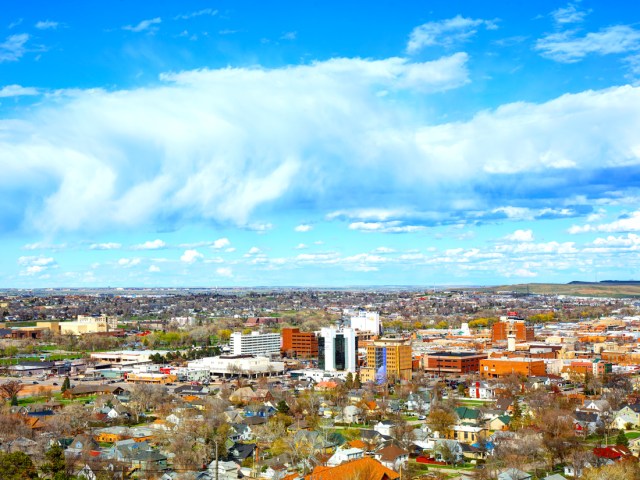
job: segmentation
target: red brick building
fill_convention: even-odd
[[[511,334],[515,335],[515,340],[518,342],[528,342],[536,340],[533,327],[527,326],[524,321],[502,321],[495,323],[492,327],[492,342],[506,341]]]
[[[471,373],[479,371],[480,361],[487,358],[489,355],[475,352],[438,352],[427,355],[424,360],[424,371],[433,373],[452,374]]]
[[[298,357],[307,358],[318,357],[318,342],[317,338],[313,332],[300,332],[300,328],[283,328],[281,332],[282,337],[281,350],[281,354],[290,357]]]

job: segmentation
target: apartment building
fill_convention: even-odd
[[[495,323],[492,327],[492,331],[491,340],[493,343],[508,340],[512,335],[516,342],[529,342],[535,340],[534,330],[532,326],[527,326],[523,320],[506,320]]]
[[[279,333],[265,333],[255,332],[245,335],[240,332],[234,332],[230,338],[230,344],[232,355],[260,355],[269,356],[272,354],[280,352],[281,344],[281,337]]]

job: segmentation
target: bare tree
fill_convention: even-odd
[[[24,386],[20,381],[13,380],[0,384],[0,396],[6,400],[11,400],[18,397],[19,392],[23,390]]]

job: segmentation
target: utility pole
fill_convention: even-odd
[[[215,453],[216,457],[215,468],[215,480],[218,480],[219,471],[218,464],[219,460],[218,459],[218,439],[216,439],[215,442],[215,448],[216,446]]]

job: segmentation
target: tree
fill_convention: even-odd
[[[41,470],[45,475],[49,476],[55,480],[66,478],[66,463],[64,451],[60,445],[55,444],[48,449],[45,454],[45,463],[41,466]]]
[[[426,423],[432,432],[438,432],[443,437],[447,437],[451,428],[456,422],[456,418],[455,414],[448,410],[437,407],[436,406],[430,413],[427,418]]]
[[[580,478],[583,480],[626,480],[640,478],[640,464],[633,462],[619,462],[612,465],[609,465],[598,468],[587,469]]]
[[[71,387],[70,380],[69,376],[66,376],[62,384],[61,388],[61,392],[65,392],[65,391],[70,389]]]
[[[278,402],[276,408],[280,413],[287,414],[289,413],[290,409],[285,400],[283,399]]]
[[[17,401],[17,397],[20,391],[24,388],[24,384],[19,381],[11,381],[0,384],[0,396],[6,400],[12,400],[15,398]]]
[[[623,430],[620,430],[616,438],[616,445],[621,445],[628,446],[629,444],[629,440],[626,435],[625,435]]]
[[[20,480],[37,479],[38,475],[37,471],[30,457],[22,452],[13,452],[15,453],[0,454],[0,470],[3,480]]]

